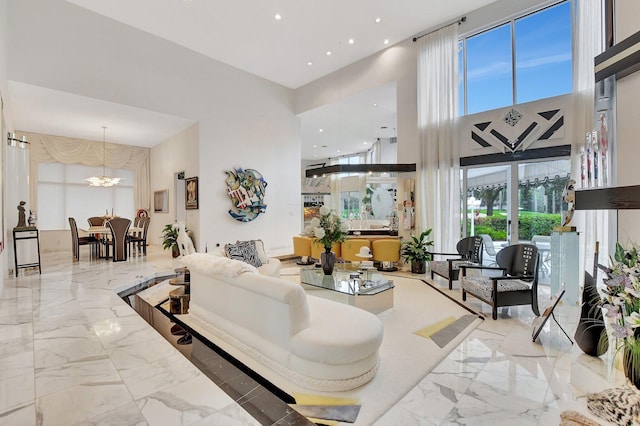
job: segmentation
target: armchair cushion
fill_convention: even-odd
[[[492,298],[493,286],[491,277],[481,276],[468,276],[461,282],[462,289],[482,299],[491,300]],[[531,289],[531,284],[521,280],[513,279],[508,279],[504,280],[497,280],[497,289],[498,293],[503,292],[518,291],[520,290],[527,291]]]
[[[437,274],[441,276],[449,277],[449,262],[451,262],[451,266],[454,271],[460,269],[460,265],[467,264],[470,262],[463,260],[447,260],[445,261],[434,261],[430,262],[430,266],[432,271]]]

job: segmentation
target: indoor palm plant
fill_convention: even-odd
[[[172,251],[172,257],[179,257],[179,250],[177,242],[178,234],[178,228],[173,225],[175,224],[166,224],[163,229],[161,237],[163,249]]]
[[[433,241],[427,240],[433,229],[427,229],[421,233],[418,237],[412,235],[409,240],[403,242],[401,248],[401,256],[406,261],[410,261],[411,265],[411,271],[414,273],[426,273],[426,262],[432,259],[432,255],[427,248],[433,245]]]

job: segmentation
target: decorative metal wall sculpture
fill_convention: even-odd
[[[224,171],[227,175],[226,181],[228,194],[231,199],[232,207],[228,213],[235,219],[242,222],[248,222],[253,220],[261,213],[266,212],[266,205],[264,202],[265,191],[267,183],[259,172],[253,169],[243,169],[238,167],[233,170]]]

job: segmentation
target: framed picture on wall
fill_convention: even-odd
[[[185,189],[186,187],[185,196],[185,209],[198,209],[198,177],[193,177],[185,179]]]
[[[169,193],[168,189],[163,189],[165,190],[154,191],[154,206],[153,204],[154,213],[168,213],[169,209],[168,208],[168,203]]]

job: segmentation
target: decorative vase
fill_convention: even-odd
[[[325,275],[332,275],[334,268],[335,262],[336,260],[335,253],[331,251],[331,248],[327,249],[325,247],[325,252],[321,253],[320,258],[322,268]]]
[[[173,258],[177,258],[180,254],[180,253],[179,249],[177,245],[175,245],[171,247],[172,252],[172,256]]]
[[[411,271],[412,273],[421,274],[425,274],[426,272],[426,261],[411,261]]]
[[[597,290],[595,281],[589,273],[585,272],[584,277],[584,287],[582,297],[581,313],[574,337],[577,344],[584,353],[591,356],[602,356],[608,349],[608,337],[606,331],[605,324],[600,304],[600,297]]]

